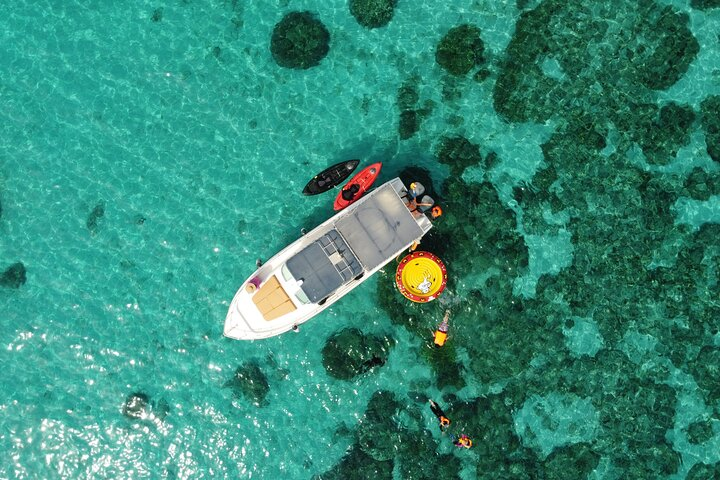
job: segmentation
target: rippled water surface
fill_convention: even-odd
[[[720,112],[720,8],[713,0],[584,2],[551,0],[410,2],[343,0],[97,2],[7,1],[0,8],[0,360],[0,478],[60,478],[525,479],[720,478]],[[308,198],[299,193],[312,174],[348,157],[383,163],[382,182],[397,176],[423,182],[445,212],[420,247],[438,254],[448,266],[449,288],[431,305],[410,304],[393,287],[396,261],[295,333],[243,343],[222,337],[223,319],[236,289],[255,268],[256,258],[266,259],[332,214],[333,193]],[[450,338],[443,349],[431,348],[432,331],[449,308]],[[427,405],[429,397],[439,402],[454,423],[444,435]],[[450,440],[463,432],[474,440],[473,449],[456,449]]]

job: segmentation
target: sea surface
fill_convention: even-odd
[[[386,25],[368,29],[352,14],[348,0],[139,0],[6,0],[0,7],[0,269],[0,452],[0,479],[441,478],[413,465],[444,463],[451,471],[442,478],[716,478],[720,451],[720,244],[713,228],[720,222],[720,163],[711,157],[718,107],[704,101],[720,94],[720,7],[713,1],[563,2],[463,0],[397,2]],[[437,236],[422,247],[445,257],[451,283],[428,315],[392,288],[395,262],[296,332],[261,341],[241,342],[222,337],[229,301],[256,265],[332,214],[333,193],[306,198],[300,191],[317,171],[348,158],[383,162],[381,182],[423,168],[446,215],[437,220]],[[288,12],[310,11],[330,33],[329,51],[310,69],[282,68],[271,54],[272,31]],[[326,340],[347,328],[393,340],[384,362],[347,380],[331,375],[322,359]],[[469,73],[453,75],[435,60],[439,42],[453,28],[463,24],[477,26],[484,50]],[[475,444],[470,450],[455,448],[426,405],[435,398]],[[379,452],[368,447],[369,402],[381,392],[397,406],[378,422],[377,442],[397,442]],[[431,357],[431,333],[446,308],[453,310],[447,358]],[[467,141],[449,155],[441,146],[458,137]],[[411,133],[400,133],[401,118],[413,118]],[[444,382],[445,365],[453,366],[457,378]]]

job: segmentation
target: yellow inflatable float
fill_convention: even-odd
[[[434,300],[445,289],[447,281],[447,271],[443,262],[436,256],[430,252],[416,251],[401,259],[396,272],[396,283],[401,294],[414,302],[423,303]]]

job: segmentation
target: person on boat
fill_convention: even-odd
[[[343,189],[341,196],[342,195],[343,200],[349,201],[353,200],[355,196],[360,189],[360,186],[357,184],[353,184],[348,187],[349,188]]]
[[[419,182],[412,182],[409,187],[408,195],[411,200],[414,200],[425,192],[425,190],[424,185],[423,185]]]
[[[433,413],[438,419],[440,426],[441,431],[443,431],[450,426],[451,422],[439,405],[431,399],[429,399],[430,407]]]
[[[470,449],[473,445],[472,441],[466,434],[462,434],[458,437],[452,435],[451,438],[453,441],[453,443],[456,447]]]

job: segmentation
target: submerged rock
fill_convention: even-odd
[[[250,362],[238,367],[232,379],[226,382],[225,386],[231,388],[236,395],[244,397],[258,406],[265,404],[266,398],[270,388],[267,378],[256,362]]]
[[[297,69],[307,69],[319,65],[320,61],[329,53],[330,34],[324,24],[308,11],[292,12],[285,15],[281,21],[275,25],[272,35],[270,49],[275,62],[282,67]]]
[[[388,337],[379,337],[363,334],[360,330],[353,328],[346,328],[332,335],[327,341],[322,351],[324,366],[329,375],[342,380],[350,380],[357,376],[368,372],[376,367],[382,366],[387,359],[390,350],[396,342]]]
[[[392,19],[397,0],[350,0],[350,12],[355,17],[359,24],[369,29],[382,27],[388,24]]]
[[[26,268],[22,262],[17,262],[6,269],[0,276],[0,286],[8,288],[18,288],[26,283]]]
[[[150,413],[150,399],[147,394],[140,392],[134,392],[127,397],[122,409],[122,414],[127,417],[133,419],[144,419],[148,417]]]

